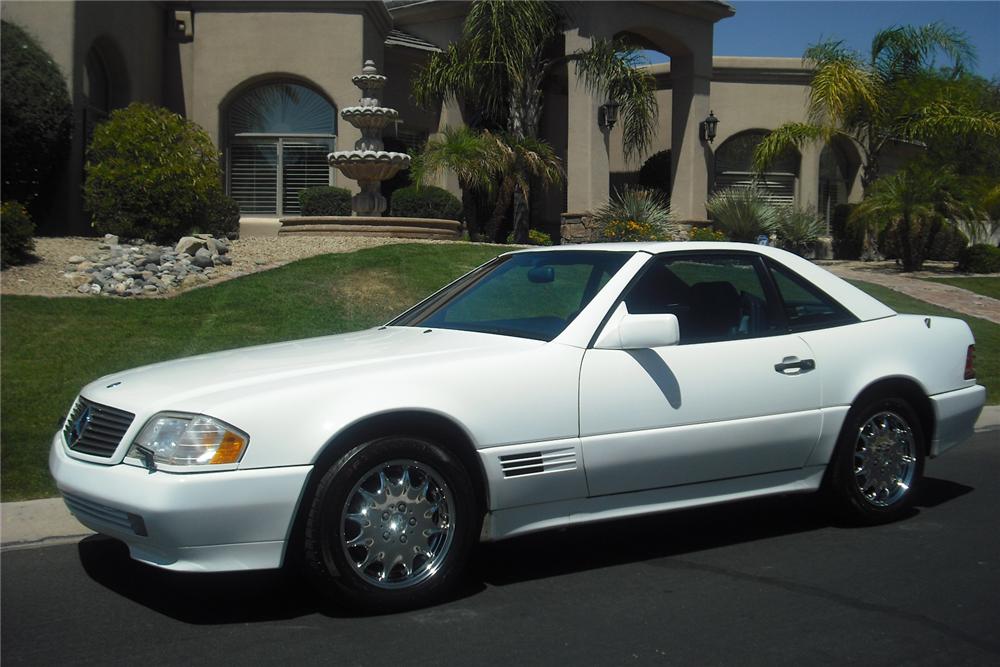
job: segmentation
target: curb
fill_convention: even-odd
[[[0,507],[0,551],[36,548],[61,544],[74,543],[95,533],[80,523],[71,515],[60,497],[45,499],[3,503]],[[985,406],[974,428],[978,432],[1000,430],[1000,405]]]

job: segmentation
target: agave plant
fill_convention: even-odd
[[[825,220],[817,214],[816,210],[805,210],[791,206],[777,207],[777,222],[776,229],[781,246],[787,250],[800,254],[804,254],[812,243],[825,234],[827,230]]]
[[[724,189],[712,195],[705,205],[712,219],[714,227],[725,234],[731,241],[755,242],[759,235],[769,235],[777,230],[778,220],[778,210],[770,201],[764,192],[754,185],[747,187],[733,187]]]
[[[677,240],[681,238],[680,229],[674,222],[665,199],[659,192],[639,189],[627,189],[611,197],[610,201],[595,212],[593,221],[602,231],[602,235],[605,239],[615,241],[650,241]]]

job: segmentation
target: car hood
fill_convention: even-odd
[[[389,368],[412,369],[414,365],[434,365],[442,362],[442,357],[455,361],[470,355],[516,352],[545,344],[539,341],[489,334],[442,329],[428,329],[404,327],[383,327],[358,332],[210,353],[137,368],[107,375],[84,388],[83,393],[88,399],[134,412],[145,412],[155,405],[157,410],[183,409],[197,398],[203,407],[209,407],[211,394],[222,394],[230,398],[235,394],[261,384],[277,385],[286,380],[302,381],[336,373],[344,376],[367,372],[381,372]]]

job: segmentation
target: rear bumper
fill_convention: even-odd
[[[154,472],[127,464],[103,465],[77,460],[67,455],[61,432],[53,438],[49,461],[50,469],[69,509],[80,522],[97,532],[117,538],[126,543],[134,559],[170,570],[207,572],[274,568],[281,566],[286,540],[311,466],[304,466],[182,474]]]
[[[935,457],[968,439],[973,435],[976,422],[985,403],[986,391],[982,385],[976,385],[967,388],[935,395],[930,397],[934,409],[936,426],[930,449],[930,456]]]

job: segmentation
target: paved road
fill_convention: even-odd
[[[886,527],[856,529],[834,526],[819,517],[807,498],[772,499],[533,536],[480,548],[475,560],[473,582],[459,598],[433,609],[384,617],[359,617],[335,606],[321,605],[277,574],[176,575],[133,563],[119,543],[95,536],[76,544],[9,552],[2,555],[2,657],[4,664],[198,664],[261,663],[355,665],[526,665],[731,664],[1000,664],[1000,432],[993,431],[927,465],[928,481],[914,517]]]

